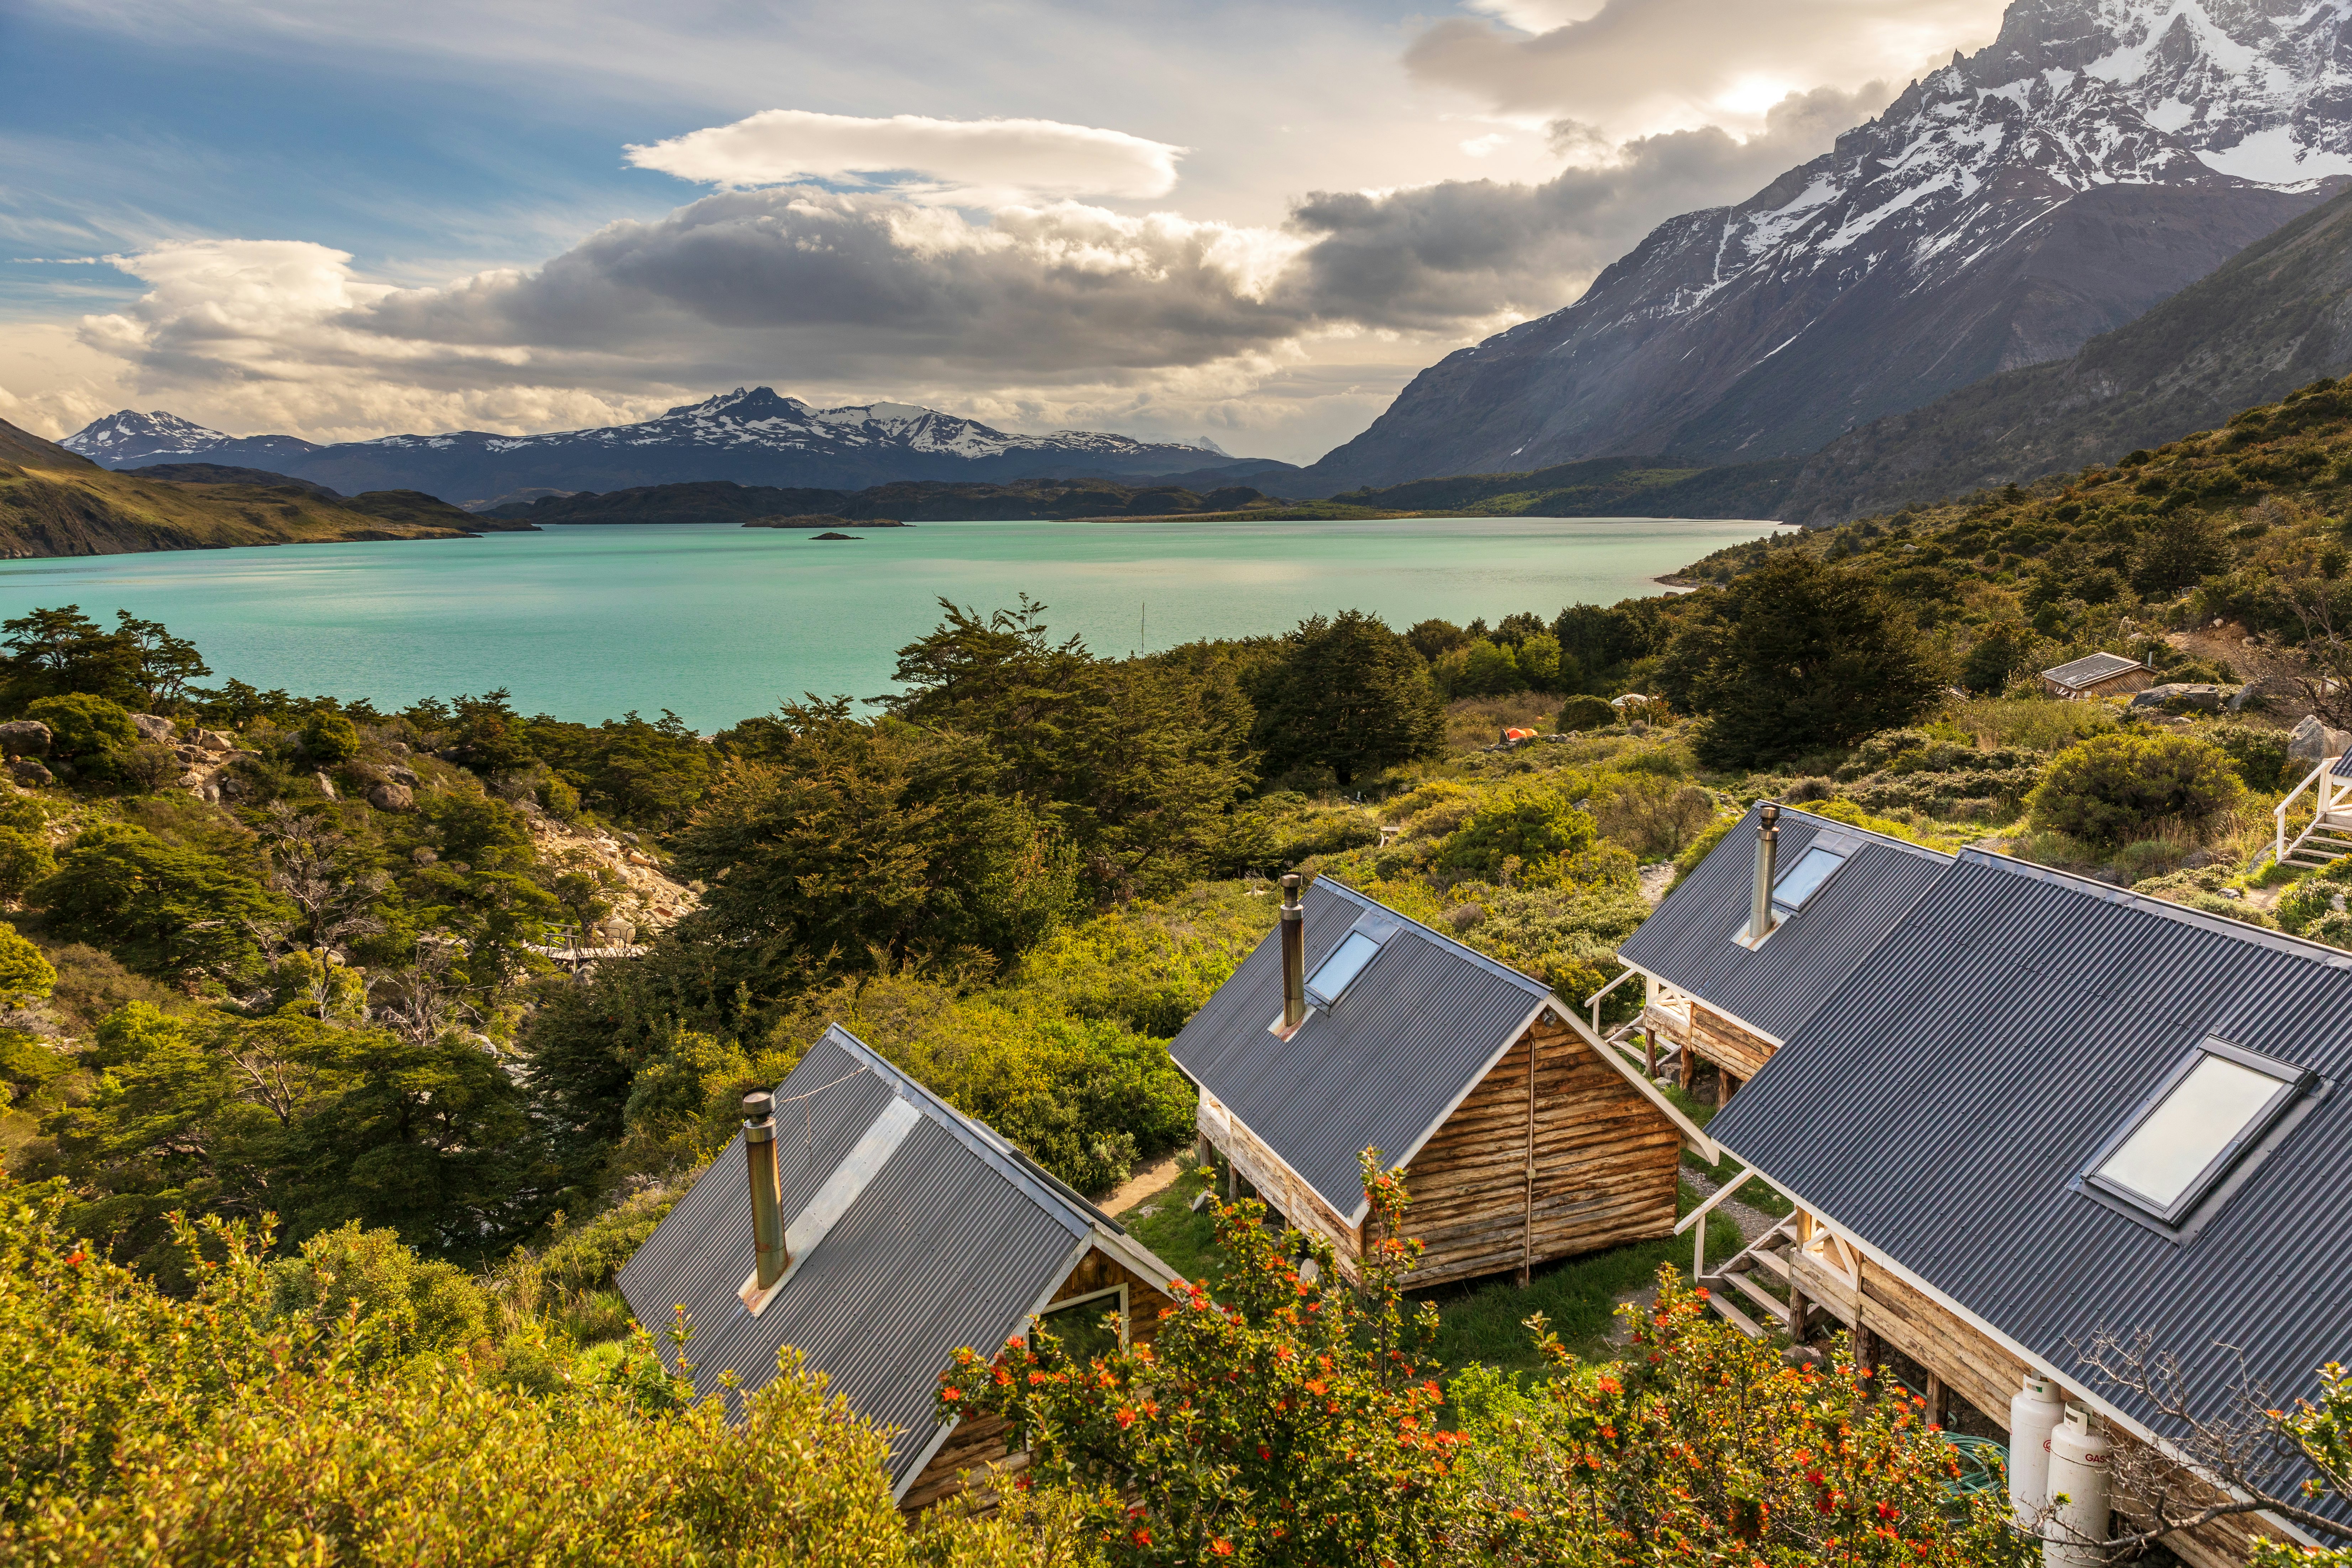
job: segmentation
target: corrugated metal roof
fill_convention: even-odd
[[[932,1413],[937,1375],[962,1345],[991,1352],[1013,1331],[1097,1226],[1118,1230],[1097,1209],[1034,1167],[993,1131],[954,1110],[835,1025],[776,1089],[781,1206],[789,1225],[894,1098],[912,1101],[924,1115],[758,1318],[751,1316],[736,1293],[754,1267],[751,1208],[740,1133],[709,1166],[620,1272],[620,1288],[639,1321],[658,1334],[682,1305],[695,1331],[684,1351],[698,1391],[708,1394],[732,1370],[749,1393],[774,1377],[779,1348],[793,1345],[860,1416],[900,1430],[890,1449],[894,1485],[905,1481],[936,1429]],[[675,1368],[677,1352],[663,1342],[664,1361]]]
[[[2347,752],[2334,762],[2330,768],[2331,774],[2337,778],[2352,777],[2352,748],[2347,748]]]
[[[1368,912],[1394,921],[1399,928],[1335,1005],[1317,1009],[1287,1042],[1267,1028],[1282,1011],[1279,933],[1270,934],[1187,1025],[1170,1048],[1179,1066],[1239,1118],[1339,1214],[1352,1215],[1364,1206],[1359,1155],[1377,1146],[1392,1167],[1410,1155],[1442,1116],[1507,1047],[1530,1013],[1551,994],[1544,983],[1517,973],[1325,876],[1304,891],[1306,967],[1309,975]]]
[[[2352,955],[1977,850],[1968,850],[1708,1128],[1734,1152],[2026,1349],[2062,1377],[2160,1433],[2168,1430],[2152,1408],[2084,1375],[2074,1347],[2098,1328],[2143,1333],[2179,1357],[2190,1406],[2221,1413],[2240,1363],[2279,1399],[2315,1393],[2315,1367],[2347,1350],[2336,1295],[2352,1272],[2352,1099],[2340,1091],[2352,1068]],[[2192,1239],[2177,1242],[2068,1185],[2096,1150],[2178,1062],[2208,1034],[2321,1074],[2315,1105],[2211,1200]]]
[[[2045,678],[2064,685],[2079,687],[2105,679],[2132,669],[2143,668],[2139,661],[2101,650],[2042,672]]]
[[[1775,1038],[1784,1039],[1836,988],[1951,862],[1940,852],[1785,807],[1780,814],[1777,863],[1784,874],[1813,846],[1844,853],[1845,863],[1761,943],[1751,948],[1736,940],[1748,919],[1759,816],[1755,805],[1619,950],[1620,958]]]

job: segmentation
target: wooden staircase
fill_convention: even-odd
[[[2274,857],[2279,864],[2317,867],[2352,852],[2352,751],[2343,757],[2321,762],[2274,810]],[[2289,809],[2306,790],[2313,793],[2313,814],[2309,822],[2291,837],[2287,824]]]
[[[1771,1333],[1786,1334],[1790,1324],[1790,1310],[1786,1297],[1791,1277],[1788,1254],[1797,1242],[1796,1219],[1792,1216],[1782,1220],[1713,1271],[1700,1274],[1698,1283],[1707,1289],[1710,1308],[1751,1338],[1762,1340]]]

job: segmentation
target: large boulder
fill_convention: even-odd
[[[16,782],[28,787],[42,787],[54,784],[55,777],[43,763],[30,757],[20,756],[10,759],[7,763],[8,772]]]
[[[2328,729],[2316,715],[2309,715],[2297,724],[2290,734],[2289,753],[2291,758],[2309,762],[2319,762],[2340,755],[2348,744],[2352,744],[2352,733]]]
[[[366,798],[371,805],[382,811],[404,812],[414,808],[414,795],[412,790],[404,785],[388,783],[376,784],[367,792]]]
[[[132,713],[131,719],[142,739],[148,742],[169,744],[172,741],[175,729],[175,723],[168,718],[148,713]]]
[[[0,724],[0,757],[36,757],[48,755],[52,742],[52,733],[47,725],[37,721],[22,720]]]
[[[2158,710],[2175,712],[2185,710],[2217,712],[2221,710],[2227,693],[2218,685],[2200,683],[2167,683],[2146,688],[2134,695],[2129,705],[2131,710]]]

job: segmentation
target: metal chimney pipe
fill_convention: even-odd
[[[752,1207],[756,1259],[756,1288],[762,1292],[772,1288],[790,1264],[782,1216],[772,1094],[763,1090],[743,1096],[746,1159]]]
[[[1756,844],[1750,914],[1748,934],[1750,941],[1761,939],[1774,925],[1771,896],[1776,875],[1778,805],[1767,801],[1759,806],[1759,824]]]
[[[1296,1029],[1304,1020],[1307,1010],[1304,973],[1303,907],[1299,900],[1300,878],[1295,872],[1282,877],[1283,902],[1280,911],[1280,932],[1283,969],[1283,1030]]]

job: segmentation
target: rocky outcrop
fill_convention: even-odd
[[[415,800],[413,790],[407,785],[395,783],[377,784],[367,791],[365,799],[375,809],[391,812],[406,812],[414,809]]]
[[[164,717],[149,713],[135,713],[130,716],[142,741],[168,745],[171,742],[176,727],[173,721]]]
[[[52,742],[52,733],[46,724],[37,721],[22,720],[0,724],[0,757],[41,757],[48,754]]]

